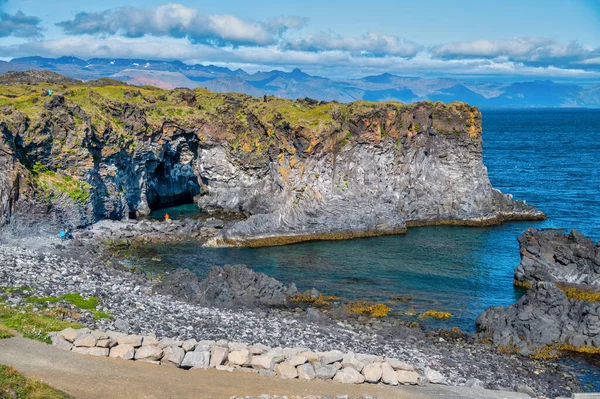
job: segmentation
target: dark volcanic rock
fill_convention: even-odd
[[[171,295],[173,298],[187,302],[194,303],[200,301],[199,294],[199,279],[194,273],[186,269],[180,269],[168,274],[159,285],[155,287],[154,292],[165,295]]]
[[[249,218],[224,225],[210,245],[258,246],[282,244],[317,239],[336,239],[404,233],[407,226],[441,224],[489,225],[515,219],[539,219],[545,216],[531,206],[493,189],[482,161],[481,115],[478,109],[463,103],[369,104],[295,103],[279,99],[262,100],[234,93],[222,94],[188,90],[139,89],[140,95],[125,85],[121,90],[101,90],[92,86],[54,87],[55,95],[20,108],[8,102],[9,109],[0,113],[0,224],[25,222],[29,220],[86,226],[104,219],[119,220],[147,215],[154,209],[195,202],[204,210],[244,214]],[[30,87],[14,88],[29,96]],[[158,108],[156,98],[163,102]]]
[[[189,302],[210,305],[231,307],[240,306],[250,307],[261,306],[287,306],[288,296],[294,296],[297,292],[295,285],[286,286],[280,282],[262,273],[257,273],[243,265],[237,265],[231,266],[227,265],[223,267],[214,267],[209,273],[208,277],[201,281],[189,270],[179,269],[167,276],[155,289],[156,293],[171,295],[175,298]]]
[[[577,347],[600,347],[600,302],[591,302],[571,300],[567,298],[566,294],[553,283],[549,282],[539,282],[531,289],[515,304],[508,307],[490,307],[477,317],[477,328],[480,338],[487,338],[492,341],[494,345],[506,347],[514,345],[522,355],[529,355],[536,349],[555,344],[568,344]]]
[[[521,258],[521,262],[515,271],[515,281],[527,284],[534,284],[539,281],[548,281],[600,285],[600,243],[595,246],[593,241],[576,230],[572,230],[569,234],[563,234],[562,230],[549,229],[545,230],[537,230],[530,227],[519,239]]]

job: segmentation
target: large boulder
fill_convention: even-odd
[[[540,281],[544,281],[587,284],[600,286],[600,242],[595,246],[593,241],[576,230],[572,230],[569,234],[563,234],[563,230],[555,229],[549,229],[539,230],[530,227],[518,240],[520,245],[521,261],[515,272],[515,281],[525,286],[530,286]]]
[[[205,280],[200,281],[190,270],[178,269],[168,275],[154,290],[159,293],[171,295],[178,299],[210,306],[222,306],[229,307],[242,306],[246,307],[265,306],[286,306],[288,302],[288,297],[296,294],[297,290],[294,284],[288,286],[262,273],[255,272],[244,265],[227,266],[221,267],[213,267]]]

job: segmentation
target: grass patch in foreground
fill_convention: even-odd
[[[80,293],[68,293],[70,294],[65,294],[60,297],[31,297],[27,298],[27,302],[34,304],[56,303],[63,300],[83,310],[87,310],[94,314],[95,320],[106,319],[113,319],[113,316],[108,312],[101,311],[96,309],[100,300],[98,297],[90,297],[84,298]]]
[[[35,312],[26,308],[16,308],[0,305],[0,328],[2,327],[15,330],[21,333],[25,338],[34,339],[45,343],[50,344],[51,340],[48,334],[50,332],[54,332],[63,330],[69,327],[76,328],[80,328],[83,326],[67,321],[58,319],[50,312],[40,313],[42,312]]]
[[[72,293],[68,294],[63,295],[64,300],[82,309],[87,310],[95,310],[99,302],[99,298],[93,297],[84,298],[78,293]]]
[[[0,365],[0,398],[55,399],[63,399],[72,397],[43,383],[23,376],[10,366]]]
[[[7,328],[0,325],[0,339],[2,339],[11,338],[13,335]]]

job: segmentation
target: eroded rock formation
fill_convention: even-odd
[[[216,94],[201,90],[165,90],[119,86],[47,86],[57,94],[50,99],[39,96],[40,86],[5,86],[0,97],[0,198],[2,202],[2,222],[42,221],[86,225],[105,218],[115,219],[144,215],[159,207],[195,201],[203,210],[237,212],[246,215],[249,219],[227,225],[211,245],[274,245],[313,239],[333,239],[405,232],[406,226],[428,224],[454,224],[487,225],[513,219],[543,219],[543,213],[492,188],[482,161],[481,116],[478,110],[463,103],[421,103],[413,104],[357,102],[345,105],[304,100],[295,102],[274,98],[258,99],[238,94]]]
[[[600,242],[595,245],[593,241],[576,230],[572,230],[569,234],[563,234],[562,230],[551,229],[547,230],[540,230],[529,228],[519,239],[521,258],[521,262],[515,270],[515,281],[523,286],[532,285],[540,281],[544,281],[600,285]]]

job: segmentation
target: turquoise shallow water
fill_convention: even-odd
[[[513,271],[519,262],[518,236],[529,226],[577,228],[596,240],[600,239],[600,114],[599,110],[483,110],[484,158],[492,184],[497,188],[535,205],[550,217],[544,222],[514,222],[490,228],[444,227],[412,228],[407,235],[342,241],[304,243],[282,247],[251,249],[209,249],[190,244],[156,246],[145,252],[146,259],[159,257],[159,268],[188,267],[202,276],[214,265],[242,263],[285,282],[295,282],[301,290],[314,287],[325,293],[352,299],[365,299],[389,302],[398,316],[410,319],[406,312],[421,312],[432,309],[452,312],[453,318],[443,321],[427,320],[422,323],[431,328],[458,326],[469,333],[475,331],[475,318],[485,307],[513,304],[523,292],[512,286]],[[394,296],[409,296],[412,300],[406,303],[391,301]],[[190,209],[185,208],[182,214],[190,216]]]

